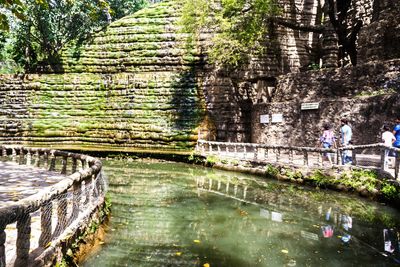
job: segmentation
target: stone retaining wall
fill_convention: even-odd
[[[284,102],[290,107],[295,107],[300,101],[314,101],[321,98],[331,101],[338,100],[335,109],[341,110],[342,97],[352,97],[359,94],[373,94],[398,74],[398,61],[372,63],[360,67],[298,73],[309,65],[313,57],[305,47],[316,47],[322,36],[276,26],[266,39],[266,43],[274,45],[262,56],[254,55],[247,66],[235,71],[219,68],[209,64],[202,48],[211,38],[209,33],[202,34],[198,46],[189,47],[186,42],[188,35],[180,32],[177,23],[180,7],[175,0],[160,3],[113,23],[104,32],[100,32],[88,44],[71,46],[62,53],[62,63],[43,70],[54,74],[0,77],[0,141],[23,142],[44,145],[72,144],[78,146],[113,146],[152,149],[191,149],[198,137],[198,129],[204,129],[215,133],[210,137],[222,141],[242,142],[263,141],[274,132],[286,132],[298,126],[298,122],[290,122],[302,116],[295,108],[287,109],[290,127],[285,130],[280,126],[262,133],[254,120],[258,113],[267,111],[258,105],[268,105],[272,113]],[[354,1],[349,19],[362,18],[365,23],[361,35],[360,56],[365,62],[370,58],[396,58],[396,48],[388,52],[389,40],[372,45],[365,40],[377,28],[376,41],[390,29],[396,30],[397,25],[386,18],[393,18],[398,6],[387,1],[383,2],[377,7],[366,0]],[[318,0],[300,1],[281,0],[282,16],[306,24],[316,24],[322,13]],[[332,116],[322,117],[333,112],[321,112],[318,119],[338,120]],[[379,121],[381,117],[374,117],[373,112],[368,115],[371,121]],[[376,16],[378,9],[388,16]],[[282,135],[276,135],[271,141],[277,140]],[[393,26],[382,27],[388,23]],[[389,106],[385,110],[393,110]]]

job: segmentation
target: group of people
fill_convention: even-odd
[[[383,125],[382,142],[387,146],[400,148],[400,116],[396,120],[396,124],[392,130],[388,125]],[[323,148],[337,148],[336,138],[331,126],[328,122],[323,125],[324,130],[320,139],[321,144]],[[340,143],[342,147],[345,147],[352,144],[352,130],[347,119],[341,119],[340,138]],[[345,149],[342,154],[342,163],[343,165],[352,163],[352,158],[351,151]],[[328,153],[324,156],[326,156],[330,163],[332,164],[332,159],[330,153]],[[385,159],[389,155],[389,150],[386,150],[385,155]]]
[[[331,126],[328,122],[323,125],[324,130],[320,139],[321,144],[323,148],[337,148],[336,138]],[[340,144],[344,147],[352,144],[352,130],[347,119],[343,118],[341,119],[340,138]],[[342,154],[342,164],[351,164],[352,160],[351,152],[348,150],[344,150]],[[325,155],[332,165],[332,158],[330,152]]]

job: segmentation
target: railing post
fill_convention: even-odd
[[[49,162],[48,164],[49,158],[49,156],[48,151],[44,151],[43,158],[44,156],[44,168],[47,169],[48,169],[48,166]]]
[[[7,155],[7,151],[5,146],[2,146],[2,157],[6,157]]]
[[[80,159],[81,165],[81,170],[85,169],[85,168],[86,164],[85,166],[86,162],[84,159]]]
[[[0,226],[0,267],[4,267],[6,266],[6,262],[5,245],[6,239],[5,226],[1,225]]]
[[[23,147],[19,148],[19,165],[23,165],[24,163],[24,158],[25,154],[23,148],[21,148]]]
[[[50,164],[49,171],[54,171],[55,169],[56,161],[56,157],[53,150],[52,152],[51,150],[50,155]]]
[[[266,146],[264,149],[264,160],[268,159],[268,149]]]
[[[387,166],[386,167],[387,163],[386,165],[387,160],[386,155],[386,151],[384,150],[386,150],[383,146],[381,149],[381,155],[380,166],[381,171],[385,171]]]
[[[219,144],[217,145],[218,155],[222,154],[221,153],[221,149]]]
[[[11,153],[12,157],[12,161],[16,162],[16,149],[14,148],[12,148],[12,155]]]
[[[396,152],[395,163],[395,178],[397,181],[399,177],[399,173],[400,159],[400,154],[397,150]]]
[[[31,165],[32,157],[30,148],[29,150],[28,148],[27,153],[26,165]]]
[[[304,164],[305,166],[309,166],[309,164],[308,151],[305,150],[303,151],[304,155]]]
[[[243,159],[246,159],[247,155],[247,152],[246,145],[243,145]]]
[[[51,240],[52,230],[52,221],[53,205],[51,201],[50,201],[41,206],[41,234],[39,240],[39,246],[42,247],[46,247]]]
[[[40,167],[40,155],[39,150],[36,150],[35,153],[35,164],[34,162],[35,167]]]
[[[280,149],[278,148],[275,149],[276,158],[276,162],[279,162],[280,158]]]
[[[256,146],[254,146],[254,160],[257,160],[258,158],[258,147]]]
[[[207,144],[209,145],[209,154],[212,154],[212,144],[211,143]]]
[[[352,149],[352,165],[356,165],[355,166],[357,165],[356,149]]]
[[[77,160],[74,156],[72,159],[72,173],[75,173],[77,170]]]
[[[235,143],[234,148],[234,157],[236,158],[238,156],[237,153],[237,146]]]
[[[27,266],[29,262],[30,239],[31,231],[31,217],[29,213],[27,213],[22,216],[22,217],[18,219],[17,223],[17,227],[18,235],[17,233],[16,252],[16,259],[14,265],[14,266],[23,267]]]
[[[67,174],[67,166],[68,158],[67,156],[63,156],[62,161],[62,167],[61,174],[65,174],[63,175]]]
[[[293,150],[291,149],[289,149],[289,163],[292,164],[293,164]]]
[[[318,166],[323,166],[323,152],[319,151],[317,155],[317,162]]]
[[[342,165],[342,152],[338,147],[337,149],[337,155],[336,153],[337,157],[337,165]]]

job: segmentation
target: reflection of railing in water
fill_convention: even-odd
[[[86,223],[95,210],[103,203],[106,189],[106,182],[101,172],[102,164],[98,159],[84,155],[64,152],[56,150],[32,148],[1,146],[1,153],[2,157],[9,157],[20,164],[32,165],[36,167],[43,167],[51,171],[57,170],[62,174],[72,173],[51,187],[44,188],[36,194],[25,198],[17,202],[9,204],[0,208],[0,266],[12,265],[17,266],[43,265],[52,257],[63,240],[74,234],[82,226],[82,222]],[[38,230],[40,235],[37,247],[32,247],[31,241],[32,230]],[[14,236],[5,233],[14,232],[7,227],[16,223],[17,237],[14,245],[10,241]],[[6,255],[16,257],[13,264],[10,259],[6,259]],[[34,224],[40,220],[40,225]]]
[[[342,243],[348,244],[353,240],[386,257],[390,257],[393,261],[398,262],[400,259],[400,247],[397,248],[389,247],[389,245],[393,245],[396,241],[400,242],[400,233],[395,229],[389,229],[383,228],[384,237],[383,242],[377,248],[360,239],[360,237],[354,236],[357,226],[353,227],[353,218],[344,212],[336,209],[334,211],[331,206],[319,207],[313,209],[314,213],[317,217],[312,218],[313,222],[311,228],[315,225],[314,221],[317,220],[321,224],[318,230],[300,229],[300,236],[306,239],[314,241],[319,241],[323,239],[335,238],[339,238]],[[207,192],[259,207],[260,211],[259,216],[277,223],[285,223],[289,218],[293,216],[291,209],[284,209],[288,205],[287,201],[281,204],[277,203],[269,203],[271,199],[276,202],[280,202],[277,197],[273,197],[273,195],[279,196],[277,192],[269,194],[262,190],[267,196],[263,199],[269,201],[265,203],[260,203],[260,194],[254,194],[254,189],[245,182],[233,182],[229,177],[226,181],[216,180],[211,178],[197,177],[195,180],[200,195],[200,191]],[[273,208],[268,208],[268,204],[273,204]],[[307,205],[307,203],[300,203],[296,202],[296,204]],[[393,236],[393,233],[397,233],[397,236]],[[387,234],[392,232],[392,236]]]
[[[270,163],[277,163],[305,167],[315,167],[319,168],[324,167],[324,158],[326,154],[331,157],[332,163],[338,167],[345,165],[342,159],[345,155],[350,155],[352,165],[362,168],[374,168],[389,174],[396,179],[399,177],[400,155],[400,149],[392,147],[388,147],[382,144],[375,144],[351,146],[334,149],[305,147],[297,147],[278,145],[273,145],[250,143],[233,143],[198,140],[196,150],[203,155],[216,155],[223,157],[244,160],[249,160]],[[368,150],[374,152],[371,154],[364,154]],[[395,154],[397,156],[390,157],[391,154]]]

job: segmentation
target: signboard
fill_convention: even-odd
[[[260,115],[260,123],[264,124],[268,124],[269,122],[269,115],[267,114],[263,114],[265,115]]]
[[[272,114],[272,117],[271,122],[274,123],[278,123],[283,122],[283,114]]]
[[[321,103],[317,102],[306,102],[301,104],[301,110],[312,110],[319,109],[319,104]]]

